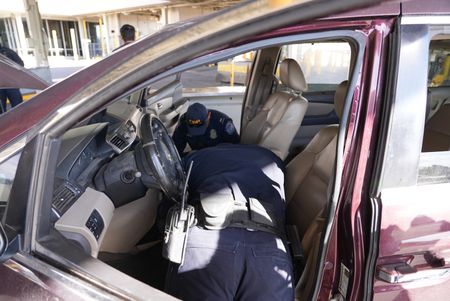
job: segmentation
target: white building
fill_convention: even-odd
[[[89,0],[38,0],[38,4],[43,26],[41,31],[44,47],[49,60],[61,59],[68,60],[86,60],[107,55],[115,48],[121,44],[119,29],[124,24],[132,24],[136,29],[138,38],[142,36],[156,32],[167,24],[189,19],[196,16],[206,14],[225,6],[232,4],[235,1],[208,1],[204,3],[194,0]],[[30,24],[39,24],[30,19],[32,13],[27,13],[31,6],[35,5],[35,0],[0,0],[0,40],[1,44],[17,51],[24,61],[27,68],[41,67],[42,63],[36,53],[37,49],[33,35],[33,31]]]

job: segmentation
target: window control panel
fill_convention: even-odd
[[[104,222],[100,214],[95,208],[89,217],[85,225],[87,227],[97,240],[98,240],[103,230],[104,226]]]

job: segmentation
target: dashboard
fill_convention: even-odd
[[[149,175],[142,174],[137,166],[134,147],[135,145],[136,127],[128,120],[119,124],[99,123],[81,126],[67,131],[62,138],[57,162],[52,203],[51,220],[57,230],[70,240],[75,242],[93,256],[97,256],[116,209],[145,196],[147,189],[146,183],[152,182]],[[127,147],[118,149],[110,140],[117,141],[117,137],[127,138]]]
[[[62,216],[86,189],[91,182],[95,174],[104,163],[114,155],[114,151],[107,145],[105,141],[108,125],[107,123],[101,123],[81,127],[69,130],[63,137],[57,162],[54,193],[52,203],[52,218],[54,221]]]
[[[157,159],[145,148],[155,143],[147,143],[143,137],[147,137],[152,124],[160,124],[165,130],[167,124],[174,126],[183,108],[187,105],[185,101],[174,107],[171,96],[160,99],[155,99],[155,103],[145,108],[120,102],[116,113],[121,113],[119,119],[108,111],[98,118],[91,118],[92,124],[80,125],[67,131],[61,138],[59,153],[57,159],[52,200],[51,223],[65,238],[73,242],[93,257],[97,257],[99,252],[124,253],[132,249],[150,229],[154,223],[163,192],[160,176],[151,165]],[[154,116],[158,121],[160,115],[165,118],[155,123],[149,122]],[[153,116],[148,120],[142,121],[145,116]]]

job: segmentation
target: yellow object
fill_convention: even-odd
[[[38,93],[35,92],[30,93],[22,94],[23,100],[24,102],[27,101],[33,97]]]
[[[439,86],[440,85],[447,79],[448,79],[450,70],[450,56],[447,56],[444,62],[444,67],[442,73],[435,75],[432,80],[432,84],[435,86]]]
[[[269,0],[268,2],[269,6],[276,8],[278,7],[285,6],[286,6],[292,3],[294,1],[290,0]]]
[[[234,86],[234,76],[235,68],[233,60],[231,63],[231,69],[230,82],[230,86]]]

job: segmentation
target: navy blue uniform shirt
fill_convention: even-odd
[[[209,124],[204,134],[203,135],[193,136],[189,135],[188,131],[188,127],[185,114],[181,116],[178,125],[173,134],[173,139],[176,147],[180,155],[182,155],[187,143],[193,151],[217,145],[221,143],[239,143],[240,138],[235,128],[231,118],[230,118],[225,114],[215,110],[209,110],[210,115]]]
[[[281,225],[284,225],[285,211],[284,172],[284,165],[280,158],[269,150],[256,145],[225,144],[205,149],[191,153],[183,158],[183,168],[187,171],[191,161],[194,161],[189,181],[190,203],[195,205],[198,200],[201,193],[212,194],[225,190],[229,190],[236,200],[240,200],[246,202],[249,198],[253,198],[257,199],[265,204],[270,204],[271,209],[275,214]]]

